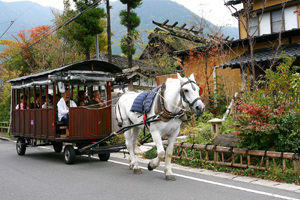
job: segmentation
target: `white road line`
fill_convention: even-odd
[[[271,193],[264,192],[256,190],[249,189],[241,187],[216,182],[202,179],[189,176],[178,174],[174,174],[175,176],[192,180],[202,182],[207,183],[224,187],[235,189],[239,190],[253,193],[278,198],[288,200],[300,200],[295,198],[284,196]],[[110,162],[123,165],[129,166],[129,164],[113,160],[107,160]],[[154,169],[156,170],[152,170],[159,173],[164,173],[163,171]],[[140,168],[148,170],[146,167],[144,167],[140,166]]]

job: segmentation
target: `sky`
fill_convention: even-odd
[[[170,0],[176,2],[184,6],[200,16],[201,17],[203,17],[211,22],[216,25],[223,26],[227,25],[228,26],[232,26],[237,27],[238,25],[237,21],[233,16],[232,18],[231,13],[229,10],[225,5],[224,7],[224,0]],[[46,6],[50,6],[58,9],[63,10],[63,0],[30,0],[28,1],[36,2],[41,5]],[[21,1],[19,0],[0,0],[6,2]],[[113,1],[117,1],[115,0],[110,0]]]

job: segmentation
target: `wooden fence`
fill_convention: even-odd
[[[298,153],[284,152],[267,151],[255,150],[247,150],[239,148],[225,147],[213,145],[205,145],[182,143],[175,143],[173,147],[177,147],[177,155],[174,154],[172,157],[176,159],[182,159],[191,160],[195,159],[197,155],[199,156],[198,159],[203,160],[208,163],[218,164],[219,165],[236,167],[245,168],[249,168],[263,170],[267,170],[270,165],[270,159],[272,159],[274,166],[278,166],[278,159],[277,160],[277,164],[275,158],[281,158],[282,165],[282,169],[284,172],[287,168],[286,164],[287,160],[292,160],[293,164],[294,173],[300,174],[299,157],[300,157]],[[230,162],[225,160],[224,153],[231,156]],[[187,149],[192,149],[192,155],[188,156]],[[196,155],[197,149],[199,154]],[[251,162],[255,159],[256,162]],[[214,155],[212,156],[208,156],[212,154]],[[261,157],[258,160],[257,157]],[[209,152],[214,152],[210,154]],[[213,159],[209,159],[213,157]],[[256,161],[261,160],[258,162]],[[238,160],[238,162],[235,161]]]
[[[2,133],[7,132],[7,131],[9,127],[9,121],[1,121],[0,124],[0,132]]]

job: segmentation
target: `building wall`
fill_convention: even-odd
[[[253,11],[257,10],[257,14],[253,13],[250,15],[254,17],[256,16],[259,19],[263,19],[259,22],[257,22],[258,26],[262,25],[262,26],[258,28],[257,33],[258,31],[258,35],[263,35],[266,31],[267,33],[265,34],[272,33],[272,25],[271,21],[272,19],[271,15],[271,11],[278,10],[279,10],[283,7],[280,6],[269,8],[268,7],[280,4],[284,2],[290,2],[293,0],[268,0],[264,8],[264,5],[261,0],[256,0],[252,6],[253,6]],[[299,1],[288,4],[285,6],[286,10],[286,13],[289,13],[288,17],[286,18],[284,23],[286,27],[287,31],[293,28],[300,28],[300,16],[295,13],[293,13],[294,9],[300,9],[300,0]],[[247,32],[245,28],[247,25],[246,20],[247,22],[247,17],[240,17],[239,27],[240,35],[240,39],[248,38],[247,37]],[[295,15],[296,21],[290,22],[292,21],[291,17]],[[267,18],[261,17],[261,15],[262,11],[259,9],[263,9],[263,15]],[[268,23],[267,24],[268,20],[270,20],[269,25],[271,27],[267,27]],[[288,12],[287,9],[290,8]],[[293,23],[291,24],[288,23]]]

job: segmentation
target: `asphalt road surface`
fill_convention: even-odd
[[[142,200],[146,199],[153,200],[171,199],[173,200],[198,199],[234,200],[232,199],[245,200],[298,199],[300,200],[300,193],[261,185],[257,185],[244,182],[196,173],[190,172],[186,170],[174,169],[177,179],[176,181],[165,181],[162,166],[153,171],[146,170],[147,163],[142,161],[140,163],[143,174],[139,175],[135,175],[128,167],[128,161],[120,156],[111,156],[110,160],[106,162],[101,162],[96,157],[89,159],[83,156],[76,156],[74,165],[65,165],[62,153],[55,153],[51,146],[43,147],[27,148],[25,156],[18,156],[15,149],[15,142],[0,140],[0,200],[51,199],[78,200],[87,199],[116,200],[114,199]]]

